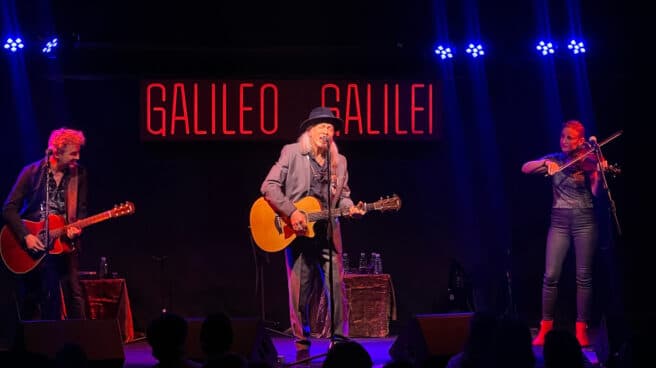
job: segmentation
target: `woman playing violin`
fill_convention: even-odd
[[[543,345],[546,333],[552,329],[560,275],[567,252],[572,241],[575,249],[577,298],[576,336],[581,346],[590,346],[587,330],[592,294],[592,274],[593,258],[598,238],[593,196],[598,195],[601,176],[598,169],[606,165],[605,160],[600,166],[593,151],[585,141],[585,128],[579,121],[571,120],[564,123],[560,137],[561,152],[553,153],[523,164],[522,172],[526,174],[546,174],[551,177],[553,197],[550,225],[547,236],[546,246],[545,267],[542,290],[542,319],[539,333],[533,341],[533,345]]]

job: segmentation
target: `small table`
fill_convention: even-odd
[[[389,335],[389,320],[396,320],[396,310],[394,288],[389,274],[346,274],[344,277],[349,310],[349,335],[353,337],[385,337]]]
[[[389,274],[344,274],[344,280],[346,296],[348,304],[349,337],[385,337],[389,335],[389,320],[396,320],[396,310],[394,288]],[[311,313],[311,328],[313,337],[330,337],[330,327],[325,293],[321,294],[319,302],[315,299]]]
[[[121,278],[114,279],[102,279],[80,280],[83,297],[85,298],[87,319],[118,319],[122,337],[124,344],[135,339],[132,314],[127,289],[126,280]]]

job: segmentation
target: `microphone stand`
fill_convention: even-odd
[[[165,269],[165,262],[169,257],[166,255],[152,255],[151,259],[158,263],[159,267],[160,287],[160,311],[163,315],[172,309],[172,284],[170,278],[168,281],[168,297],[166,290]]]
[[[506,267],[505,271],[506,285],[506,299],[507,297],[506,304],[505,315],[513,318],[517,317],[517,311],[516,306],[514,303],[513,296],[512,273],[512,246],[508,245],[506,249]]]
[[[333,180],[332,182],[331,159],[331,145],[332,143],[330,138],[326,137],[326,150],[327,172],[328,181],[327,202],[327,207],[328,220],[327,233],[326,235],[329,248],[329,290],[330,296],[329,300],[330,320],[330,346],[333,345],[335,336],[334,311],[334,287],[333,272],[334,274],[333,265],[333,220],[332,209],[333,205],[332,190]]]
[[[622,235],[621,229],[619,221],[616,210],[616,206],[609,187],[608,184],[605,172],[601,167],[600,170],[603,187],[607,194],[609,202],[610,208],[615,224],[618,235]],[[600,165],[603,160],[603,156],[601,150],[601,146],[603,143],[598,145],[596,141],[592,143],[594,151],[597,161]],[[606,142],[610,140],[611,139],[607,139]],[[619,134],[615,135],[619,137]]]
[[[602,309],[601,322],[597,340],[600,347],[598,350],[600,359],[605,365],[612,364],[619,353],[621,343],[626,336],[627,330],[622,327],[626,324],[623,320],[623,305],[621,299],[613,299],[611,295],[615,292],[621,291],[621,272],[617,270],[617,265],[610,259],[616,259],[611,246],[602,247],[601,251],[603,266],[607,268],[607,272],[604,272],[606,282],[610,288],[610,293],[606,300],[610,302]],[[618,236],[622,236],[622,232],[616,210],[616,206],[607,181],[606,172],[603,168],[599,167],[599,171],[601,172],[602,184],[607,194],[609,205],[611,211]],[[623,134],[621,130],[612,135],[601,143],[591,140],[593,150],[598,163],[600,164],[604,158],[600,147]],[[612,232],[608,229],[609,236]]]
[[[334,297],[333,274],[333,247],[332,238],[333,233],[332,196],[332,180],[330,147],[332,143],[330,138],[326,137],[325,140],[327,148],[326,155],[328,184],[327,203],[327,211],[328,221],[326,238],[328,243],[329,253],[328,280],[329,278],[329,302],[330,327],[329,350],[334,344],[335,339],[334,310]],[[317,358],[327,356],[328,352],[325,353],[309,357],[284,365],[288,367],[307,363]]]
[[[49,218],[50,210],[49,206],[50,202],[50,190],[49,186],[50,180],[50,157],[52,153],[52,149],[47,149],[45,159],[45,198],[45,205],[42,211],[42,215],[44,218],[44,233],[45,248],[45,253],[47,256],[50,246],[50,241]]]

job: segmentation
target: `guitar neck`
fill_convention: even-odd
[[[67,228],[72,227],[84,228],[91,225],[104,221],[112,217],[111,210],[106,211],[74,222],[66,225],[60,228],[51,230],[51,237],[58,237],[62,235]]]
[[[66,225],[65,228],[70,227],[77,227],[82,228],[104,221],[110,219],[112,216],[112,212],[113,211],[109,210],[83,219],[82,219]]]
[[[324,220],[329,217],[328,210],[324,210],[315,212],[308,213],[308,222],[314,222],[320,220]],[[345,209],[337,208],[338,209],[333,209],[331,215],[335,218],[341,217],[349,215],[349,209]],[[377,209],[373,203],[365,203],[363,207],[364,211],[369,211]]]

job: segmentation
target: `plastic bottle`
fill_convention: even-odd
[[[100,261],[98,273],[98,278],[101,279],[107,278],[109,275],[109,267],[107,257],[103,256],[101,258],[100,256]]]
[[[361,274],[365,274],[368,273],[368,266],[365,252],[361,252],[360,255],[358,268],[358,272]]]
[[[383,273],[382,268],[382,264],[381,255],[378,253],[374,253],[373,255],[372,253],[373,259],[373,270],[374,274],[381,274]]]
[[[342,255],[343,267],[344,273],[350,273],[350,261],[348,253],[344,252]]]

